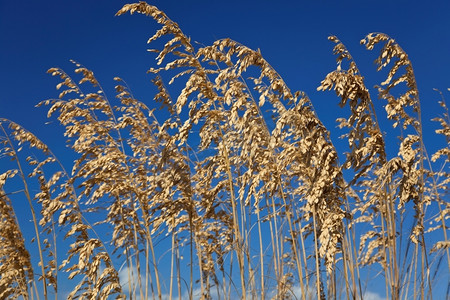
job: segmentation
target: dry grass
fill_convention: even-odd
[[[407,55],[393,39],[382,33],[369,34],[361,43],[368,49],[379,48],[378,70],[387,69],[387,79],[378,86],[378,96],[385,100],[386,114],[393,127],[401,127],[401,144],[395,157],[387,155],[386,134],[382,132],[369,91],[350,53],[336,37],[330,37],[337,57],[337,69],[327,75],[317,90],[334,90],[348,116],[337,120],[349,147],[341,163],[328,131],[317,117],[310,99],[303,92],[292,92],[260,53],[229,39],[219,40],[208,46],[196,49],[178,26],[156,7],[141,2],[124,6],[116,15],[140,13],[150,16],[162,26],[148,41],[162,39],[166,44],[157,52],[157,65],[151,69],[158,92],[154,98],[169,112],[166,120],[158,120],[151,109],[134,97],[122,79],[116,78],[116,99],[110,101],[90,70],[75,62],[75,72],[81,79],[76,81],[61,69],[51,68],[48,73],[59,78],[60,97],[41,102],[49,107],[48,117],[55,116],[65,129],[65,136],[77,157],[68,172],[47,146],[30,132],[10,120],[0,119],[2,160],[12,160],[15,165],[0,175],[0,252],[0,298],[48,299],[61,297],[59,285],[68,280],[74,285],[67,298],[104,299],[110,297],[135,299],[194,298],[199,290],[201,299],[270,299],[362,299],[367,289],[365,277],[370,270],[384,279],[387,299],[432,299],[440,276],[450,271],[449,242],[446,226],[450,213],[448,197],[450,122],[447,108],[442,97],[443,116],[436,119],[442,127],[437,133],[444,136],[448,145],[429,157],[424,144],[419,95],[411,63]],[[27,199],[33,222],[39,263],[31,261],[8,192],[8,182],[20,182],[23,188],[16,192]],[[165,83],[182,82],[183,89],[173,98]],[[128,282],[120,282],[119,272],[128,272]],[[427,236],[434,236],[433,244],[429,244]],[[112,235],[104,239],[106,229]]]

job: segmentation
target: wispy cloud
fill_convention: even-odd
[[[378,294],[373,292],[368,291],[364,293],[363,298],[365,300],[383,300],[386,298],[379,295]]]
[[[135,295],[135,300],[142,300],[139,294],[138,288],[138,278],[137,280],[138,273],[136,267],[131,268],[124,266],[119,273],[119,277],[122,287],[124,293],[128,294],[130,291],[130,282],[132,290],[136,292]],[[374,292],[366,291],[363,295],[362,300],[384,300],[385,298]],[[294,285],[291,289],[291,296],[295,299],[302,299],[302,291],[299,285]],[[306,290],[306,299],[316,299],[316,290],[312,287],[308,287]],[[216,289],[212,287],[210,296],[214,300],[224,299],[224,295],[219,295]],[[194,300],[201,300],[201,288],[193,289],[192,298]],[[168,293],[162,294],[162,299],[165,300],[179,299],[177,291],[174,291],[171,299]],[[276,297],[276,290],[271,290],[266,292],[266,298],[271,299]],[[189,292],[185,290],[182,295],[181,299],[190,299]],[[254,299],[252,293],[247,293],[247,299]],[[260,296],[258,295],[258,300],[261,300]],[[231,295],[232,299],[233,295]]]

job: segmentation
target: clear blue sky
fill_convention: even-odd
[[[148,2],[159,7],[173,20],[178,22],[184,32],[194,40],[206,45],[217,39],[228,37],[254,49],[259,48],[265,58],[280,74],[292,90],[301,90],[307,93],[315,106],[322,121],[332,130],[335,125],[334,119],[339,116],[338,100],[333,93],[316,92],[316,89],[326,74],[335,68],[335,58],[332,54],[333,44],[326,39],[330,35],[337,35],[352,53],[370,88],[378,82],[373,62],[376,53],[366,51],[358,42],[367,34],[374,31],[388,33],[405,49],[412,61],[420,92],[425,123],[440,112],[437,102],[439,95],[431,89],[436,88],[445,91],[450,85],[450,0],[431,1],[383,0],[336,1],[312,0],[303,1],[233,0],[193,0],[187,1],[159,0]],[[153,88],[146,70],[154,64],[152,57],[147,51],[146,41],[159,28],[152,19],[139,15],[115,17],[115,13],[127,2],[115,0],[78,0],[10,1],[0,0],[0,117],[10,119],[23,125],[55,149],[57,154],[64,155],[63,130],[55,124],[46,125],[46,108],[33,108],[41,100],[57,97],[55,86],[57,81],[45,72],[51,67],[60,67],[71,73],[74,68],[68,59],[74,59],[92,70],[107,92],[113,97],[113,77],[118,76],[126,80],[137,98],[151,106]],[[432,149],[435,142],[431,136],[434,124],[426,127],[431,137],[426,141]]]
[[[321,119],[334,127],[334,118],[338,116],[337,99],[333,93],[318,93],[316,88],[327,73],[335,68],[335,58],[332,54],[332,43],[326,40],[329,34],[337,35],[348,47],[366,78],[368,87],[374,85],[375,70],[372,62],[375,54],[365,50],[358,43],[367,33],[375,31],[387,33],[398,41],[412,60],[422,99],[425,118],[435,115],[437,94],[431,90],[437,88],[443,90],[450,86],[450,1],[443,0],[431,1],[382,1],[378,0],[352,1],[268,1],[264,0],[240,1],[193,0],[187,1],[164,0],[151,2],[167,13],[193,40],[206,44],[220,38],[229,37],[254,49],[260,48],[263,55],[282,76],[293,90],[303,90],[309,95],[317,109]],[[37,109],[33,107],[39,101],[56,96],[55,80],[45,73],[48,68],[58,66],[69,72],[74,68],[68,59],[76,60],[93,70],[107,91],[113,92],[113,76],[120,76],[126,80],[139,100],[150,101],[153,89],[145,72],[153,63],[152,55],[147,52],[146,40],[158,27],[152,20],[141,15],[114,17],[115,12],[128,2],[106,0],[86,1],[47,0],[43,1],[0,1],[0,116],[12,119],[35,131],[46,142],[52,143],[52,138],[61,141],[59,137],[48,133],[43,124],[46,120],[45,108]]]

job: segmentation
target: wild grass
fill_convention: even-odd
[[[155,49],[157,63],[149,71],[158,90],[153,99],[167,112],[161,114],[135,98],[123,79],[117,78],[115,98],[108,98],[92,71],[74,61],[77,80],[59,68],[51,68],[48,73],[59,78],[60,97],[40,102],[49,107],[48,116],[57,119],[65,129],[64,137],[76,156],[69,170],[38,137],[9,119],[0,119],[2,172],[0,176],[0,298],[143,299],[365,299],[368,277],[382,285],[387,299],[432,299],[449,293],[450,254],[447,226],[450,215],[448,196],[450,149],[450,118],[443,94],[440,103],[443,109],[436,138],[444,141],[445,147],[430,155],[424,143],[419,93],[411,61],[401,47],[390,37],[381,33],[370,33],[360,42],[369,50],[378,50],[377,71],[386,71],[386,80],[377,87],[377,94],[384,102],[386,116],[377,116],[375,108],[381,101],[374,102],[353,57],[337,37],[331,36],[338,67],[325,76],[317,90],[334,90],[345,117],[337,120],[348,147],[342,162],[327,129],[318,118],[311,101],[305,93],[291,90],[260,53],[230,39],[219,40],[208,46],[195,47],[178,25],[156,7],[141,2],[125,5],[116,15],[139,13],[152,17],[162,27],[147,41],[163,40],[162,49]],[[23,236],[26,221],[17,218],[15,211],[26,198],[34,230],[32,243]],[[389,155],[395,145],[386,141],[397,131],[401,142],[395,156]],[[395,129],[386,133],[381,130],[380,119],[386,118]],[[169,87],[175,80],[181,90],[172,94]],[[61,285],[72,287],[68,294],[61,293]],[[32,259],[29,251],[33,246],[38,256]]]

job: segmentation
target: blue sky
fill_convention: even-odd
[[[450,48],[450,3],[444,0],[434,1],[265,1],[208,1],[204,0],[180,1],[151,1],[169,15],[195,41],[206,44],[220,38],[229,37],[254,49],[260,48],[263,55],[281,75],[293,90],[303,90],[310,96],[322,120],[333,126],[335,118],[339,112],[332,102],[337,100],[332,93],[318,93],[316,88],[327,73],[335,68],[335,58],[332,54],[332,44],[326,39],[330,34],[337,35],[350,50],[370,87],[377,83],[373,61],[375,54],[365,50],[358,43],[367,33],[375,31],[387,33],[398,41],[412,60],[420,91],[424,110],[424,118],[435,115],[437,94],[431,89],[445,90],[449,86]],[[145,72],[153,63],[153,58],[146,50],[146,40],[158,27],[151,19],[140,16],[128,16],[114,17],[115,13],[126,1],[90,1],[24,1],[20,2],[0,0],[0,81],[2,89],[0,96],[0,116],[12,119],[31,129],[38,130],[37,134],[47,143],[60,138],[53,134],[49,135],[43,124],[46,120],[45,108],[32,108],[39,101],[56,96],[55,80],[45,73],[48,68],[56,66],[72,72],[73,67],[68,59],[73,59],[92,69],[105,89],[112,92],[114,75],[125,79],[139,99],[146,101],[151,99],[152,87]]]
[[[373,64],[376,53],[368,52],[358,42],[367,34],[374,31],[388,33],[406,50],[413,64],[421,95],[424,122],[441,113],[437,104],[439,96],[432,88],[436,88],[445,92],[450,85],[450,1],[376,1],[372,0],[354,1],[300,1],[232,0],[228,1],[204,0],[179,1],[163,0],[148,2],[157,6],[176,22],[191,39],[206,45],[217,39],[228,37],[254,49],[259,48],[265,58],[280,74],[292,89],[306,91],[317,110],[320,119],[332,130],[335,125],[334,120],[341,115],[333,92],[324,93],[315,91],[324,76],[335,68],[335,58],[332,54],[333,44],[326,39],[330,35],[336,35],[349,49],[366,79],[367,86],[371,87],[380,81]],[[68,60],[73,59],[92,69],[106,91],[113,95],[114,77],[118,76],[126,80],[137,98],[150,106],[154,90],[146,70],[154,65],[153,56],[147,52],[146,40],[159,28],[154,21],[141,15],[114,17],[115,13],[127,2],[114,0],[78,1],[55,0],[39,1],[0,1],[0,117],[11,119],[29,129],[61,155],[65,154],[62,130],[55,122],[45,126],[47,109],[34,107],[39,101],[58,96],[55,87],[57,81],[45,72],[51,67],[60,67],[71,73],[74,67]],[[438,146],[431,135],[436,125],[426,125],[425,141],[432,149]]]

